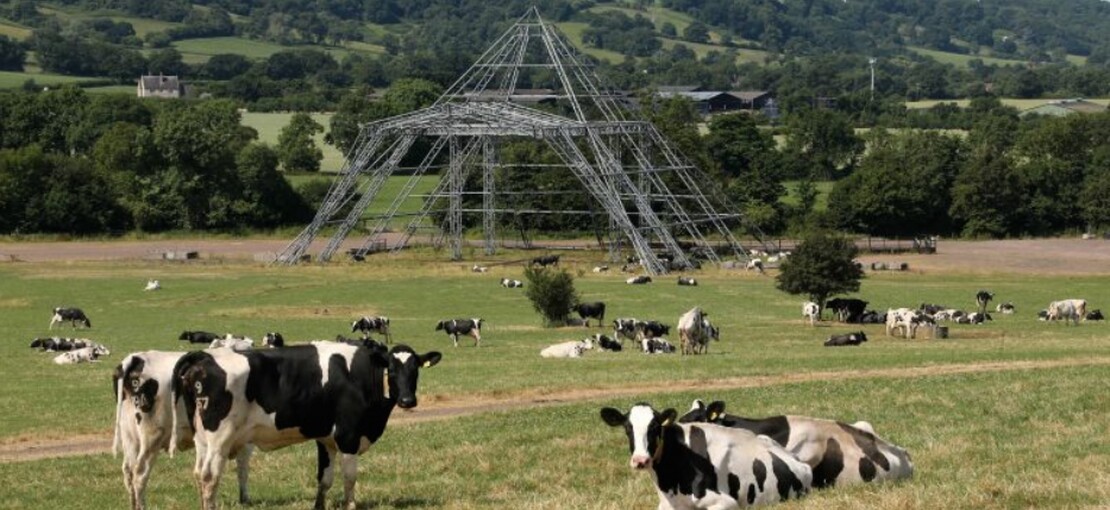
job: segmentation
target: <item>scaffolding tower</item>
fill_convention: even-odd
[[[542,214],[560,211],[522,211],[505,205],[495,177],[498,170],[505,170],[499,149],[508,142],[527,140],[545,145],[562,161],[560,167],[573,174],[592,201],[588,215],[602,210],[607,217],[609,257],[615,261],[624,245],[632,249],[647,273],[654,275],[696,266],[695,254],[718,264],[723,257],[750,258],[729,227],[742,219],[711,180],[673,148],[655,126],[634,114],[626,97],[602,86],[593,66],[583,59],[534,6],[505,31],[431,107],[365,124],[312,222],[277,256],[276,264],[296,264],[326,226],[335,225],[334,233],[316,259],[328,262],[354,228],[363,222],[367,238],[351,254],[362,257],[377,245],[394,220],[409,219],[391,250],[403,249],[419,229],[426,228],[434,212],[441,219],[435,243],[448,246],[454,260],[462,259],[463,213],[480,214],[485,254],[496,253],[498,214]],[[400,191],[379,214],[367,213],[390,176],[400,172],[410,175]],[[440,171],[441,178],[432,192],[422,195],[414,192],[422,177]],[[402,204],[411,197],[425,199],[417,213],[399,214]],[[481,194],[480,208],[465,210],[463,200],[466,194]],[[465,191],[471,172],[482,191]],[[528,165],[513,164],[513,171],[527,171]],[[420,163],[401,169],[402,160]]]

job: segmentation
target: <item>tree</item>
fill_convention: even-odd
[[[703,23],[697,22],[693,22],[683,30],[683,38],[691,42],[698,43],[708,43],[710,39],[709,36],[709,30]]]
[[[317,172],[320,168],[320,163],[323,157],[322,151],[316,146],[313,137],[324,130],[323,126],[312,119],[308,113],[298,112],[293,115],[288,125],[282,129],[278,139],[278,155],[283,169],[287,172]]]
[[[858,249],[850,239],[820,232],[805,236],[803,242],[780,264],[780,272],[776,279],[776,288],[789,294],[807,296],[809,300],[823,307],[826,300],[834,294],[854,292],[859,290],[861,280],[864,276],[861,268],[857,266],[854,260],[858,253]]]
[[[5,35],[0,35],[0,70],[22,72],[26,56],[26,51],[18,41],[14,41]]]
[[[273,227],[292,222],[300,222],[308,219],[311,212],[306,202],[277,171],[279,157],[276,151],[263,143],[253,143],[243,148],[236,158],[238,177],[243,189],[242,197],[235,203],[236,211],[245,225],[257,227]]]
[[[953,218],[963,224],[962,230],[963,236],[972,237],[988,236],[997,238],[1017,233],[1023,198],[1021,193],[1022,183],[1009,157],[985,149],[975,153],[956,179],[954,183],[950,213]]]
[[[1110,226],[1110,161],[1106,161],[1099,169],[1091,171],[1078,198],[1083,218],[1091,228],[1097,228]]]
[[[216,80],[229,80],[246,72],[251,66],[251,61],[242,55],[236,54],[219,54],[213,56],[205,63],[201,69],[202,74],[206,77]]]
[[[533,307],[544,319],[545,326],[550,327],[564,325],[572,306],[578,303],[579,299],[573,284],[573,278],[565,269],[551,268],[530,265],[525,268],[524,275],[527,282],[525,290],[526,295],[532,303]]]
[[[181,53],[174,48],[164,48],[152,52],[147,60],[147,69],[149,74],[156,74],[176,76],[186,75],[187,67],[183,62]]]
[[[677,38],[677,31],[676,26],[672,23],[668,21],[663,23],[660,29],[661,33],[664,37],[671,38]]]
[[[786,152],[791,153],[800,161],[804,162],[809,166],[811,175],[830,179],[851,173],[858,157],[863,152],[864,146],[863,141],[855,134],[847,116],[836,111],[825,109],[817,109],[791,113],[788,118],[786,133]]]

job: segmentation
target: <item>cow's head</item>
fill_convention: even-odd
[[[384,354],[388,363],[387,373],[389,388],[389,397],[397,403],[403,409],[415,408],[418,404],[416,395],[419,373],[420,369],[435,366],[441,359],[441,353],[434,351],[423,354],[418,354],[407,345],[398,344]]]
[[[868,341],[865,332],[861,330],[853,334],[859,342],[864,342]]]
[[[669,408],[661,413],[656,412],[648,403],[638,403],[632,407],[627,415],[614,408],[602,408],[600,414],[603,421],[611,427],[623,426],[629,441],[629,448],[631,453],[630,464],[634,469],[643,469],[649,467],[654,459],[658,458],[662,452],[662,438],[665,427],[673,427],[677,413],[673,408]]]
[[[688,412],[678,419],[678,423],[695,423],[699,422],[706,423],[718,423],[725,414],[725,403],[722,401],[715,401],[707,405],[701,399],[695,399],[692,404],[691,408]]]
[[[435,331],[439,331],[444,330],[446,321],[442,320],[438,322],[436,326]]]

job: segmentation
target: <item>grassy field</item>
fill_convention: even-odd
[[[835,183],[831,181],[822,181],[815,183],[817,191],[817,195],[814,207],[814,211],[826,211],[828,195]],[[787,195],[780,200],[788,205],[797,205],[799,201],[798,190],[799,181],[788,181],[783,183],[787,191]]]
[[[1011,65],[1024,65],[1026,62],[1022,60],[1013,60],[994,57],[953,53],[912,46],[906,46],[907,49],[916,53],[933,58],[941,63],[950,64],[958,66],[967,66],[971,60],[977,59],[988,65],[996,65],[1000,66]]]
[[[269,113],[247,112],[242,114],[242,124],[253,128],[258,131],[260,141],[276,147],[281,130],[288,125],[293,113]],[[317,146],[323,151],[324,158],[321,162],[321,172],[337,172],[341,169],[345,159],[343,154],[334,146],[324,142],[324,136],[330,126],[331,113],[312,113],[312,118],[324,127],[325,131],[317,134],[314,138]]]
[[[0,19],[0,35],[4,35],[12,39],[20,40],[24,40],[30,37],[32,30],[29,28],[9,20],[5,19]]]
[[[1020,110],[1024,110],[1036,107],[1057,100],[1049,98],[1045,99],[1030,99],[1002,98],[1001,101],[1004,105],[1011,106]],[[954,103],[959,107],[964,108],[968,106],[970,101],[965,99],[963,100],[931,100],[907,102],[906,107],[911,109],[930,108],[939,103]],[[1110,105],[1110,99],[1104,98],[1083,98],[1088,101],[1105,105]]]
[[[33,80],[39,85],[56,85],[70,83],[77,83],[90,80],[90,78],[46,73],[39,73],[4,71],[0,71],[0,89],[20,88],[27,80]],[[133,86],[130,90],[134,90]]]
[[[681,44],[694,51],[699,59],[704,58],[709,52],[714,51],[725,53],[732,51],[736,51],[736,62],[740,63],[749,62],[762,63],[769,53],[761,50],[755,50],[743,48],[732,48],[718,45],[694,43],[686,41],[661,38],[664,48],[669,50],[675,46]]]
[[[237,37],[211,37],[176,41],[172,44],[183,56],[184,60],[191,63],[204,62],[212,56],[219,54],[236,53],[252,59],[264,59],[278,52],[296,49],[317,49],[331,54],[336,60],[340,60],[352,52],[381,54],[385,49],[377,45],[357,42],[351,43],[349,47],[315,46],[308,45],[286,46],[274,43]]]
[[[110,370],[126,352],[151,348],[178,349],[177,333],[185,329],[240,332],[257,337],[273,329],[298,342],[348,332],[351,318],[367,313],[391,316],[395,338],[421,351],[442,350],[444,361],[421,377],[421,407],[433,408],[534,399],[556,405],[535,409],[512,409],[426,423],[394,424],[361,465],[360,503],[375,508],[645,508],[656,500],[647,476],[627,469],[627,440],[597,418],[598,407],[647,400],[659,407],[686,408],[692,398],[724,399],[734,412],[747,415],[787,413],[870,421],[882,435],[910,449],[916,463],[917,478],[901,484],[824,491],[782,508],[1093,508],[1110,501],[1110,443],[1110,395],[1105,376],[1110,359],[1109,325],[1092,323],[1070,328],[1036,321],[1034,311],[1063,296],[1082,296],[1097,307],[1110,302],[1110,277],[1041,277],[1029,274],[877,273],[864,280],[861,295],[875,308],[937,302],[968,309],[976,288],[990,288],[1000,301],[1013,301],[1020,312],[981,326],[952,325],[950,340],[902,340],[886,338],[878,326],[862,326],[872,341],[856,349],[825,349],[819,343],[828,335],[860,326],[805,327],[798,313],[801,299],[773,290],[773,278],[711,269],[698,274],[699,287],[676,287],[668,277],[648,286],[626,286],[621,275],[589,274],[600,253],[564,254],[583,299],[608,302],[608,318],[631,316],[670,322],[693,305],[704,306],[723,333],[705,357],[647,356],[633,352],[591,354],[579,360],[543,360],[536,355],[543,345],[584,336],[584,329],[544,329],[521,292],[497,287],[500,276],[520,277],[520,265],[493,266],[487,275],[468,272],[472,260],[455,264],[441,262],[445,255],[428,250],[373,258],[365,264],[280,269],[218,261],[193,265],[131,262],[41,263],[0,266],[0,334],[9,341],[0,346],[0,367],[9,382],[0,389],[0,447],[38,438],[106,437],[111,425]],[[110,508],[126,504],[116,458],[98,455],[0,465],[8,495],[0,508]],[[252,508],[304,508],[314,493],[314,447],[301,446],[255,456]],[[108,344],[114,353],[103,363],[61,368],[25,346],[35,336],[44,335],[52,306],[83,306],[96,328],[78,333]],[[156,508],[195,508],[188,453],[158,462],[149,497]],[[435,321],[458,316],[486,318],[482,348],[451,347],[447,336],[432,331]],[[165,289],[153,294],[140,290],[147,278],[160,278]],[[225,477],[222,500],[232,507],[234,483]],[[521,259],[535,254],[517,252],[484,263]],[[63,485],[49,482],[72,472],[83,474]]]
[[[587,46],[583,42],[583,34],[589,25],[581,22],[563,22],[555,24],[562,33],[566,35],[570,42],[580,51],[596,58],[602,60],[615,64],[621,62],[625,59],[624,55],[614,51]]]

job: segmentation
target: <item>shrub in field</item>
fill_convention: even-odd
[[[827,298],[834,294],[858,291],[863,273],[861,268],[853,261],[859,251],[851,239],[820,233],[809,235],[780,266],[780,273],[776,278],[776,288],[793,295],[805,295],[812,301],[823,307]]]
[[[572,306],[579,301],[574,286],[573,277],[570,273],[563,269],[548,268],[536,266],[529,266],[525,268],[524,275],[527,281],[525,288],[527,296],[532,303],[535,310],[542,315],[546,326],[551,327],[565,324],[567,316]]]

